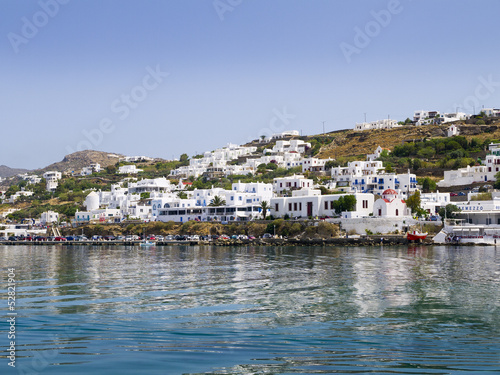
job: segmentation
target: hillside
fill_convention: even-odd
[[[115,165],[118,161],[119,157],[122,157],[123,155],[91,150],[84,150],[86,151],[81,151],[70,154],[64,157],[62,161],[54,163],[42,169],[35,171],[37,173],[42,173],[48,171],[70,172],[73,171],[77,172],[93,163],[99,163],[103,169],[104,168],[111,165]]]
[[[446,131],[449,127],[449,123],[445,125],[405,126],[400,128],[362,131],[344,130],[328,133],[334,140],[329,144],[322,147],[317,157],[322,158],[332,158],[358,156],[364,156],[373,152],[379,145],[385,148],[393,149],[394,146],[409,142],[418,142],[432,138],[446,137]],[[500,139],[500,123],[496,123],[491,125],[476,125],[458,124],[460,134],[469,140],[473,137],[482,141],[489,139]]]
[[[21,169],[11,168],[4,165],[1,165],[0,168],[0,177],[5,178],[15,176],[15,175],[29,172],[31,171],[25,169]]]

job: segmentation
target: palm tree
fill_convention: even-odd
[[[222,206],[226,204],[226,201],[220,197],[219,196],[215,196],[211,201],[209,205],[210,206]]]
[[[267,210],[271,208],[270,207],[267,201],[262,201],[260,206],[262,210],[263,220],[265,220],[267,215]]]

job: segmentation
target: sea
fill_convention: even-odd
[[[169,374],[473,374],[500,373],[500,249],[495,247],[387,246],[360,247],[166,246],[157,247],[109,246],[0,246],[1,286],[0,374]]]

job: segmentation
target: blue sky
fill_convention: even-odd
[[[500,103],[500,79],[498,46],[500,2],[493,0],[472,1],[450,0],[329,1],[323,0],[170,0],[142,1],[46,0],[27,2],[3,0],[0,18],[0,111],[1,133],[0,164],[21,168],[39,168],[60,160],[68,153],[85,148],[131,155],[145,155],[169,159],[185,152],[190,155],[223,146],[229,142],[240,144],[275,130],[298,129],[305,135],[321,133],[324,120],[326,131],[352,128],[356,122],[369,121],[390,117],[399,120],[411,117],[416,109],[434,109],[447,112],[458,110],[472,113],[473,107],[498,107]]]

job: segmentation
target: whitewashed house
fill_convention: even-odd
[[[45,225],[57,222],[59,221],[59,213],[52,211],[48,210],[50,211],[43,212],[41,215],[40,222],[42,225]]]
[[[135,166],[137,165],[122,165],[124,166],[120,166],[118,172],[120,174],[136,174],[143,171],[142,169],[139,169]]]
[[[327,159],[321,159],[313,157],[308,157],[310,158],[303,158],[302,163],[302,171],[303,173],[307,171],[314,172],[325,172],[326,170],[326,163],[331,160],[333,160],[329,158]]]
[[[34,193],[31,191],[27,191],[23,188],[21,188],[21,191],[19,191],[10,196],[8,203],[14,204],[21,196],[32,196]]]
[[[26,180],[28,184],[36,184],[40,183],[42,178],[36,175],[30,175],[26,173],[24,174],[19,174],[18,177],[22,178],[25,182]],[[1,183],[1,179],[0,177],[0,181]]]
[[[314,184],[313,180],[307,178],[303,175],[294,175],[292,176],[282,177],[273,179],[273,188],[275,193],[281,194],[285,191],[299,190],[303,188],[307,188],[312,189]]]
[[[390,129],[402,126],[398,124],[396,120],[388,119],[381,119],[383,120],[379,120],[371,122],[356,123],[354,129],[354,130],[359,131],[371,130],[378,129]]]

